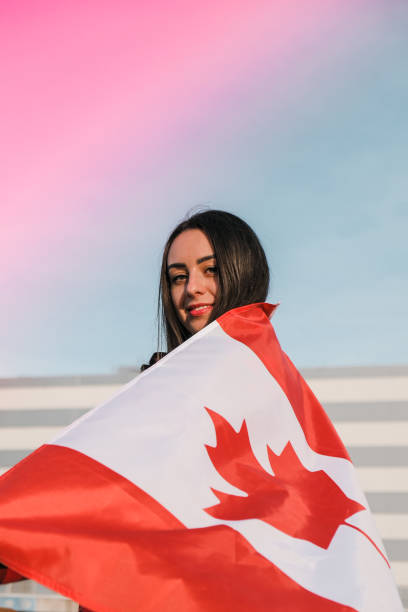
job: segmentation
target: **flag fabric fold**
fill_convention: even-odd
[[[158,611],[327,611],[396,612],[402,609],[387,558],[345,447],[317,399],[280,347],[269,319],[274,307],[266,304],[255,304],[228,311],[123,388],[114,398],[83,416],[49,444],[45,444],[0,478],[0,562],[9,569],[0,569],[0,579],[17,579],[19,574],[34,579],[97,612]]]

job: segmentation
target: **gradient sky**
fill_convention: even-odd
[[[284,349],[298,366],[408,364],[408,246],[408,76],[408,3],[404,0],[339,0],[277,3],[222,0],[216,3],[97,1],[58,4],[45,0],[34,3],[27,1],[0,5],[0,61],[2,134],[0,152],[0,284],[0,376],[107,372],[146,360],[156,345],[155,319],[160,252],[170,230],[192,208],[202,204],[235,212],[251,224],[264,244],[272,269],[271,301],[282,302],[273,320]]]

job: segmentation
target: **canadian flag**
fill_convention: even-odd
[[[255,304],[228,311],[122,389],[113,399],[86,414],[50,443],[43,446],[1,477],[0,485],[0,559],[11,571],[34,579],[97,612],[158,611],[236,611],[391,612],[403,610],[386,556],[346,450],[317,399],[280,347],[269,319],[274,307],[266,304]]]

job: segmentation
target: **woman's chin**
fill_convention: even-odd
[[[193,334],[195,334],[206,326],[208,322],[210,317],[208,316],[204,316],[204,315],[200,317],[189,318],[186,325],[187,329]]]

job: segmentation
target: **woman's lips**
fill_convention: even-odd
[[[194,306],[190,309],[188,309],[189,314],[195,317],[197,317],[207,313],[211,311],[213,307],[213,305],[209,304],[205,305],[200,305]]]

